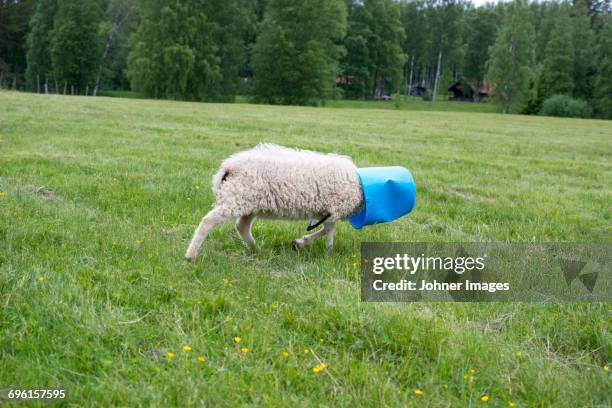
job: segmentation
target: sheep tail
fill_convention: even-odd
[[[220,169],[218,171],[214,176],[212,182],[212,184],[213,192],[218,193],[221,189],[223,184],[226,180],[230,174],[230,169],[227,165],[222,165]]]

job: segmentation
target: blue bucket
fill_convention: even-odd
[[[364,226],[392,221],[410,212],[415,205],[416,189],[414,181],[410,171],[403,167],[394,166],[392,167],[381,167],[359,168],[358,172],[364,196],[364,209],[359,213],[351,216],[347,219],[354,228],[359,229]]]

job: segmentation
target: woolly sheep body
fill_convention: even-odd
[[[330,219],[337,220],[352,214],[361,206],[362,194],[357,168],[349,157],[332,154],[323,154],[310,151],[293,149],[268,144],[235,154],[224,161],[213,179],[213,189],[216,199],[216,205],[226,210],[229,216],[239,216],[251,214],[273,218],[290,219],[304,219],[322,217],[330,213]]]
[[[293,149],[271,144],[263,144],[251,149],[237,153],[224,160],[213,178],[212,188],[215,196],[215,207],[202,220],[196,231],[185,256],[189,260],[193,260],[200,246],[210,229],[224,221],[233,218],[238,218],[237,228],[243,240],[250,246],[255,245],[250,230],[254,216],[283,219],[321,219],[328,216],[322,229],[294,241],[294,247],[299,248],[309,244],[321,235],[327,235],[327,246],[332,247],[335,230],[335,222],[359,211],[363,206],[363,195],[356,166],[349,157],[332,154],[324,154],[306,150]]]

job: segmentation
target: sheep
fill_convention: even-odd
[[[215,198],[214,208],[204,216],[195,231],[184,258],[193,262],[199,249],[209,232],[216,226],[228,220],[235,219],[237,232],[248,247],[254,247],[255,241],[250,230],[255,217],[298,220],[303,219],[318,219],[324,225],[320,230],[303,236],[293,241],[293,247],[297,249],[305,247],[325,235],[327,249],[332,248],[336,227],[336,222],[360,211],[365,206],[357,168],[350,157],[333,154],[323,154],[312,151],[288,148],[272,144],[261,144],[251,149],[237,153],[224,160],[212,181],[212,188]]]

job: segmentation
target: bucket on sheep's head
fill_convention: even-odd
[[[387,167],[357,168],[364,197],[364,207],[362,211],[349,217],[349,223],[358,230],[364,226],[392,221],[410,212],[415,204],[416,190],[413,178],[409,170],[399,166]]]

